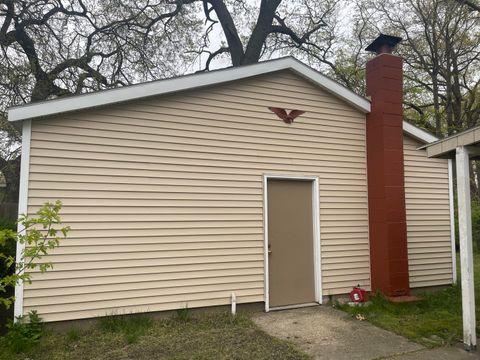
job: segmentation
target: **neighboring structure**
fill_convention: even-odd
[[[23,121],[23,137],[20,212],[34,213],[44,201],[63,200],[62,220],[72,228],[70,236],[44,260],[54,262],[53,271],[32,274],[33,283],[17,286],[15,310],[17,316],[35,308],[46,321],[78,319],[121,312],[155,311],[229,304],[233,293],[238,303],[265,302],[265,310],[323,302],[324,296],[348,293],[358,283],[367,289],[379,289],[391,295],[408,295],[410,287],[441,286],[455,281],[454,264],[450,170],[448,160],[427,159],[425,151],[417,147],[437,139],[400,119],[394,131],[378,131],[376,141],[387,147],[393,142],[401,149],[401,161],[383,163],[388,178],[391,167],[401,167],[405,196],[394,201],[406,204],[399,210],[387,206],[385,213],[406,218],[406,227],[399,245],[385,240],[383,254],[389,258],[382,273],[395,281],[397,269],[395,255],[408,253],[407,271],[407,283],[399,293],[388,283],[372,282],[379,270],[370,267],[372,237],[377,237],[376,247],[383,244],[372,231],[372,221],[383,221],[381,213],[372,214],[372,187],[376,178],[367,172],[368,121],[378,103],[391,100],[372,96],[373,104],[291,57],[252,65],[181,77],[17,107],[9,110],[9,121]],[[306,111],[288,125],[268,109],[273,107]],[[380,71],[373,81],[389,82],[389,71]],[[399,235],[388,230],[383,239]],[[370,163],[379,152],[368,154]],[[395,57],[385,53],[378,57]]]
[[[470,160],[477,160],[480,156],[480,127],[476,127],[425,146],[428,156],[432,158],[445,159],[456,159],[456,176],[457,182],[458,204],[459,235],[460,253],[462,299],[463,327],[463,342],[467,350],[476,350],[476,330],[475,292],[474,279],[473,252],[471,214],[470,177]]]

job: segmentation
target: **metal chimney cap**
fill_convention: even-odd
[[[395,36],[380,34],[372,43],[365,48],[365,50],[370,52],[374,52],[378,55],[384,53],[392,53],[397,44],[402,41],[402,38]]]

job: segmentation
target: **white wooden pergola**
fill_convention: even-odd
[[[447,158],[455,159],[458,201],[459,234],[460,252],[461,276],[462,304],[463,322],[463,340],[466,350],[472,351],[476,349],[476,325],[475,302],[473,258],[471,211],[470,178],[470,168],[469,163],[471,159],[480,159],[480,126],[433,143],[427,145],[426,148],[428,157]]]

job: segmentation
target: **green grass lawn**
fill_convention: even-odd
[[[25,353],[15,355],[5,344],[5,338],[0,338],[0,360],[24,359],[35,360],[39,359],[58,360],[76,359],[74,360],[132,359],[138,360],[165,359],[307,359],[308,357],[288,343],[267,335],[252,322],[248,313],[240,313],[234,317],[227,313],[217,313],[190,315],[180,313],[175,318],[153,320],[145,315],[115,316],[99,319],[96,325],[84,330],[73,328],[65,333],[46,331],[39,343]]]
[[[384,298],[378,297],[372,299],[372,305],[362,308],[353,308],[346,305],[335,305],[339,308],[355,316],[360,313],[366,320],[378,326],[399,334],[430,347],[453,344],[462,341],[463,334],[462,329],[462,314],[460,281],[458,284],[439,291],[422,294],[423,301],[416,303],[394,304],[387,302]],[[474,257],[476,300],[477,333],[479,331],[480,309],[480,253],[475,253]]]
[[[306,355],[295,348],[289,343],[270,336],[258,328],[253,322],[248,313],[241,313],[234,317],[227,313],[198,313],[193,315],[179,311],[176,317],[154,320],[145,315],[113,316],[99,319],[95,325],[83,330],[72,327],[69,331],[62,333],[45,330],[38,344],[20,354],[10,351],[11,347],[7,346],[5,337],[0,337],[0,360],[27,359],[31,360],[104,359],[214,359],[307,359]],[[368,321],[378,326],[392,331],[429,347],[453,344],[462,340],[461,286],[457,285],[435,292],[422,294],[424,300],[418,303],[392,304],[380,297],[373,298],[370,307],[354,308],[344,305],[335,306],[355,316],[360,313]],[[476,253],[474,259],[477,314],[477,325],[480,318],[480,254]],[[21,344],[16,346],[22,348]]]

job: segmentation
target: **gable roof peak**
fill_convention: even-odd
[[[361,112],[366,113],[370,112],[370,101],[291,56],[290,56],[243,66],[226,68],[203,73],[190,74],[177,77],[158,80],[112,89],[60,98],[8,108],[8,121],[16,121],[36,118],[120,103],[160,95],[169,94],[181,91],[196,89],[220,84],[284,70],[290,70],[335,96],[343,100]]]

